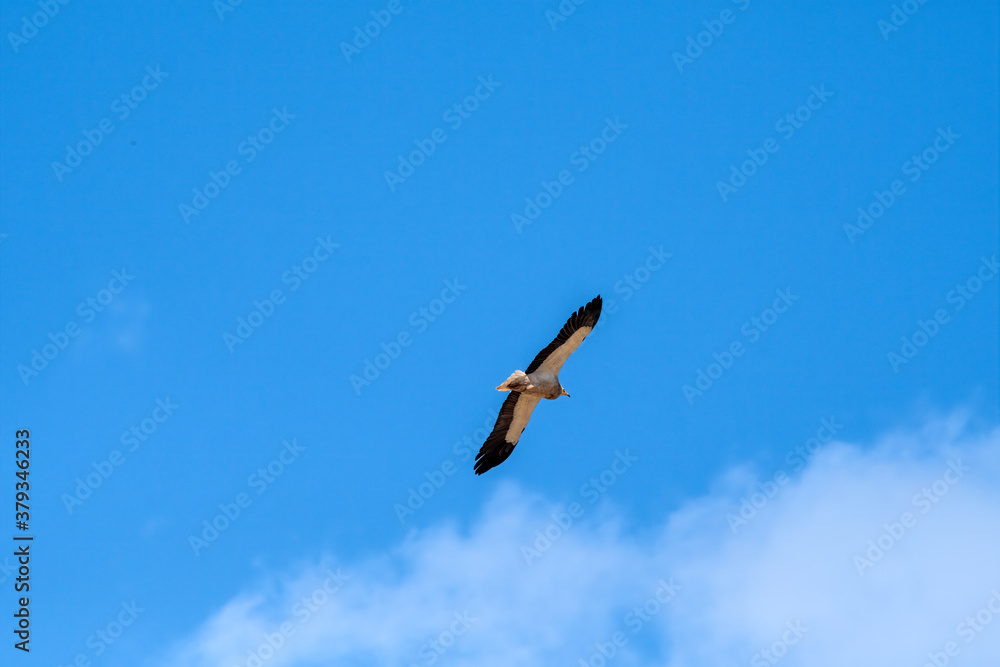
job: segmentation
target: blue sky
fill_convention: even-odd
[[[2,433],[31,430],[32,633],[30,657],[3,646],[27,664],[174,665],[265,665],[594,664],[603,645],[608,664],[746,664],[777,645],[784,664],[917,664],[954,640],[968,666],[1000,647],[1000,620],[964,635],[959,623],[987,606],[997,578],[1000,454],[998,395],[998,85],[997,3],[834,3],[781,6],[749,0],[687,3],[517,2],[462,8],[409,2],[216,4],[207,1],[176,6],[3,2],[0,55],[0,245]],[[573,398],[540,405],[511,459],[480,478],[471,461],[504,398],[493,388],[547,345],[570,313],[599,293],[605,298],[601,323],[560,374]],[[918,526],[870,570],[855,561],[909,510]],[[14,611],[12,561],[0,561],[5,616]],[[744,526],[734,519],[753,496],[771,511]],[[640,623],[627,612],[652,598],[658,611]],[[0,497],[5,518],[14,513],[12,473]],[[277,631],[282,641],[263,659],[259,650]],[[839,656],[847,637],[864,655]],[[318,592],[324,603],[294,607]],[[934,500],[912,500],[928,484]]]

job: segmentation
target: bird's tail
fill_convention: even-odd
[[[500,385],[495,388],[499,391],[521,391],[527,387],[530,383],[527,375],[522,370],[517,370],[511,375]]]

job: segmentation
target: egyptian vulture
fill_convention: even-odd
[[[563,395],[570,396],[558,381],[558,373],[568,357],[592,330],[598,321],[603,306],[600,295],[571,315],[555,339],[537,355],[524,372],[518,370],[495,389],[510,392],[502,405],[494,428],[482,446],[476,458],[474,472],[479,475],[498,465],[507,459],[516,445],[535,407],[541,398],[553,400]]]

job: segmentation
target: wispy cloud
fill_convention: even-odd
[[[1000,647],[1000,594],[992,604],[998,609],[992,624],[961,625],[989,605],[1000,584],[1000,430],[971,430],[965,418],[955,415],[863,445],[832,441],[745,528],[733,534],[725,517],[757,480],[740,471],[722,476],[717,489],[669,514],[655,530],[632,534],[622,513],[606,502],[573,523],[543,558],[527,567],[520,550],[560,507],[515,486],[502,486],[468,529],[446,524],[414,534],[389,553],[357,563],[320,562],[256,583],[224,605],[162,660],[167,665],[201,666],[338,664],[343,665],[550,665],[554,664],[661,665],[844,665],[923,664],[950,645],[965,665],[985,665]],[[853,560],[887,531],[887,524],[898,536],[873,566],[860,573]],[[967,471],[925,511],[919,499],[958,462]],[[902,535],[895,526],[906,511],[916,518]]]

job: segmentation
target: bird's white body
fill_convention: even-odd
[[[500,391],[516,391],[528,396],[533,396],[553,400],[563,395],[569,395],[559,383],[557,375],[539,370],[533,373],[527,374],[517,369],[504,383],[495,388]]]

